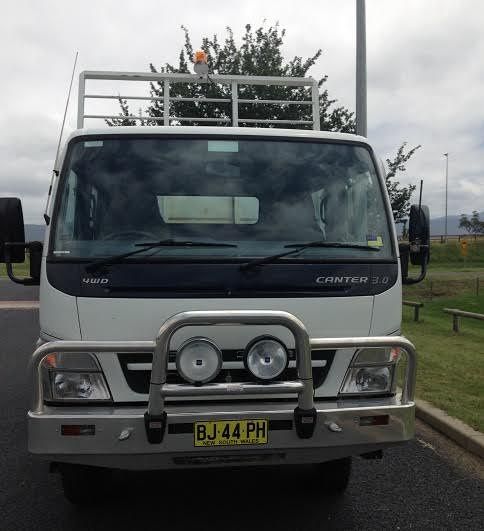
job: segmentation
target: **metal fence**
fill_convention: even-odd
[[[444,243],[447,241],[457,241],[459,242],[463,240],[472,240],[470,241],[484,240],[484,234],[462,234],[458,235],[447,235],[447,237],[444,235],[434,235],[430,236],[430,241]]]
[[[406,293],[406,298],[413,300],[430,300],[440,297],[452,297],[460,295],[469,295],[480,296],[484,295],[484,275],[476,275],[475,277],[471,277],[464,279],[427,279],[420,283],[412,286]]]

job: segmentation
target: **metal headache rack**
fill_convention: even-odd
[[[80,74],[79,81],[77,128],[83,128],[85,118],[96,119],[147,121],[159,122],[165,126],[169,126],[173,121],[180,122],[205,122],[217,124],[222,123],[235,127],[247,124],[275,124],[311,126],[313,130],[320,130],[320,115],[318,81],[312,78],[259,76],[223,75],[202,76],[195,74],[119,72],[109,71],[85,71]],[[138,100],[154,102],[158,102],[164,115],[157,117],[146,115],[125,115],[85,114],[84,108],[86,99]],[[163,97],[118,95],[86,94],[86,80],[125,81],[138,81],[158,83],[163,87]],[[239,104],[258,105],[262,104],[275,105],[293,105],[312,106],[312,120],[294,120],[247,118],[239,117]],[[311,100],[244,99],[239,97],[239,86],[256,86],[311,87]],[[202,117],[170,116],[170,102],[226,103],[231,105],[231,117]],[[195,85],[208,83],[226,85],[231,86],[231,94],[230,98],[187,97],[170,96],[170,84],[183,84]]]

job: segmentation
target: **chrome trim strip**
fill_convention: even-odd
[[[152,371],[152,363],[135,362],[131,362],[126,364],[128,371]],[[244,369],[244,362],[224,362],[222,368],[230,370],[235,369]],[[327,364],[327,360],[312,360],[312,368],[325,367]],[[168,363],[168,370],[172,371],[176,370],[176,363]],[[296,368],[296,361],[290,360],[288,366],[290,368]]]
[[[288,381],[284,382],[275,382],[271,384],[257,383],[239,383],[235,382],[227,383],[209,383],[199,387],[195,386],[180,384],[164,384],[161,391],[162,396],[171,397],[211,396],[226,395],[239,395],[276,394],[299,393],[304,390],[304,383],[301,381]],[[267,390],[270,384],[270,391]]]

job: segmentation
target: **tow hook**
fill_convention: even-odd
[[[303,409],[296,407],[294,411],[294,420],[297,434],[299,438],[306,439],[311,438],[314,432],[316,424],[317,418],[317,413],[315,408],[309,409]]]
[[[159,415],[153,415],[145,412],[144,416],[145,426],[148,442],[151,444],[158,444],[162,442],[167,422],[167,415],[165,411]]]

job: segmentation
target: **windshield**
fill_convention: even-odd
[[[236,139],[165,137],[119,136],[76,141],[71,145],[60,183],[51,253],[56,257],[83,258],[107,257],[137,249],[136,244],[169,239],[196,242],[230,243],[234,246],[162,246],[133,256],[132,260],[168,259],[172,258],[225,259],[256,258],[284,251],[288,245],[318,241],[361,244],[361,248],[341,247],[310,247],[286,260],[323,260],[327,258],[356,258],[369,261],[393,256],[381,189],[369,151],[361,145],[315,141],[240,137]],[[364,246],[378,247],[379,253],[368,251]]]

